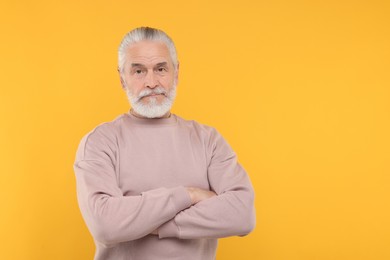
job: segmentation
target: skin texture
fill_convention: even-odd
[[[167,92],[174,87],[174,83],[178,81],[178,65],[176,68],[174,65],[169,54],[169,51],[165,44],[161,42],[151,41],[141,41],[128,46],[126,53],[126,61],[123,72],[120,76],[123,87],[129,89],[132,93],[134,95],[138,96],[142,90],[148,89],[152,90],[158,86],[162,87]],[[143,97],[140,101],[146,103],[154,99],[155,99],[159,105],[167,96],[163,94],[154,94]],[[138,114],[134,114],[137,116],[143,118]],[[168,113],[162,117],[169,115]]]
[[[216,196],[216,195],[217,194],[212,191],[205,190],[197,188],[189,187],[187,189],[188,193],[189,192],[191,199],[193,205],[203,200]]]
[[[178,66],[175,67],[169,53],[167,46],[163,42],[149,41],[140,41],[129,46],[126,52],[126,62],[124,67],[124,71],[120,75],[122,86],[126,89],[130,90],[134,95],[138,96],[144,89],[153,89],[159,86],[168,92],[178,80]],[[186,187],[193,205],[201,201],[217,195],[213,191],[205,190],[194,187]],[[141,98],[141,101],[146,103],[151,101],[149,99],[155,99],[159,105],[167,97],[163,94],[153,94]],[[132,112],[136,117],[145,118],[133,111]],[[154,230],[152,234],[158,235],[158,230]],[[163,117],[169,116],[171,112],[167,112]]]

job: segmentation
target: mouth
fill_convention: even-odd
[[[166,95],[162,93],[158,94],[157,93],[153,93],[142,97],[141,98],[141,99],[149,97],[150,97],[165,96],[166,96]]]

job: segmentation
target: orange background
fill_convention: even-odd
[[[252,179],[256,192],[257,225],[255,231],[247,237],[221,239],[217,259],[308,260],[337,259],[370,259],[381,260],[390,259],[390,149],[390,1],[334,1],[252,1],[248,0],[234,1],[92,1],[14,1],[0,0],[0,119],[0,195],[2,199],[0,219],[0,259],[93,259],[94,245],[77,206],[74,175],[72,167],[77,146],[82,136],[101,122],[109,121],[130,109],[117,76],[117,48],[123,35],[132,28],[145,25],[163,29],[175,39],[181,64],[177,100],[172,111],[183,117],[216,127],[230,143]]]

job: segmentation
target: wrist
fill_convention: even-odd
[[[191,200],[191,204],[194,205],[196,203],[195,200],[194,188],[188,187],[186,188]]]

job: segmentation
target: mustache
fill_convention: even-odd
[[[162,95],[167,96],[167,92],[161,87],[157,87],[154,89],[146,89],[140,92],[138,96],[137,97],[137,101],[143,98],[144,97],[155,94],[164,94]]]

